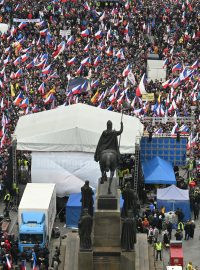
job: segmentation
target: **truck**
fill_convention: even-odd
[[[49,244],[56,214],[56,185],[51,183],[28,183],[25,189],[18,208],[18,216],[19,238],[19,251],[29,253],[36,244],[39,244],[41,248]]]

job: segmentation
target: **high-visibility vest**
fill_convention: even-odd
[[[156,243],[156,249],[157,251],[161,251],[162,249],[162,243],[160,242],[161,243]]]
[[[8,192],[4,197],[4,201],[10,201],[10,194]]]
[[[179,222],[178,225],[178,230],[181,230],[182,231],[184,227],[184,224],[181,222]]]
[[[192,270],[193,269],[192,265],[188,263],[186,267],[186,270]]]

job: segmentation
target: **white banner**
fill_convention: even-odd
[[[101,175],[100,171],[99,164],[94,161],[94,154],[90,153],[74,152],[32,152],[32,158],[31,175],[33,183],[55,183],[56,187],[57,197],[63,197],[68,194],[81,192],[81,188],[84,184],[85,180],[90,180],[90,186],[96,189],[97,188],[98,180]]]
[[[70,36],[71,34],[71,29],[67,30],[60,30],[60,35],[63,36]]]
[[[25,22],[36,23],[42,21],[38,18],[39,19],[21,19],[15,18],[14,17],[13,22]]]

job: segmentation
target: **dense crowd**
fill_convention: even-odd
[[[161,124],[157,122],[153,125],[145,122],[145,131],[152,130],[154,134],[163,133],[173,134],[179,131],[185,134],[190,134],[188,148],[195,148],[191,152],[196,158],[200,157],[199,131],[200,127],[199,108],[199,73],[200,5],[199,1],[193,0],[182,1],[178,0],[140,0],[120,2],[111,2],[54,0],[32,1],[0,0],[0,23],[9,25],[8,31],[0,34],[0,137],[1,141],[0,150],[0,180],[6,179],[7,164],[9,157],[8,149],[11,142],[11,137],[19,117],[23,115],[53,109],[61,105],[68,105],[80,102],[106,109],[137,116],[144,122],[145,117],[162,118]],[[166,80],[146,81],[147,60],[150,54],[158,55],[159,59],[163,61],[167,74]],[[78,77],[84,77],[84,83],[72,88],[70,86],[73,79]],[[148,101],[141,96],[145,93],[154,93],[154,101]],[[195,120],[189,123],[184,122],[184,118],[194,116]],[[174,117],[174,122],[167,122],[167,117]],[[16,21],[16,19],[24,19],[24,21]],[[38,21],[30,21],[38,18]],[[181,116],[182,120],[176,119]],[[30,19],[27,23],[25,19]]]

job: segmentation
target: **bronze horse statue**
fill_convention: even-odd
[[[99,140],[95,153],[94,158],[97,163],[98,161],[100,165],[101,175],[102,173],[101,181],[102,185],[107,179],[107,175],[106,173],[110,171],[109,185],[108,190],[108,194],[111,194],[111,185],[114,174],[119,162],[120,157],[119,146],[117,138],[123,131],[123,124],[121,121],[121,129],[118,131],[112,129],[112,122],[109,120],[107,123],[107,129],[103,131],[103,132]]]
[[[107,180],[107,172],[111,171],[110,172],[109,183],[108,190],[108,194],[111,194],[111,186],[114,174],[117,167],[117,155],[116,151],[108,149],[103,151],[102,152],[100,156],[100,162],[99,160],[102,177],[101,175],[101,182],[99,183],[103,184],[105,180],[106,182]]]

